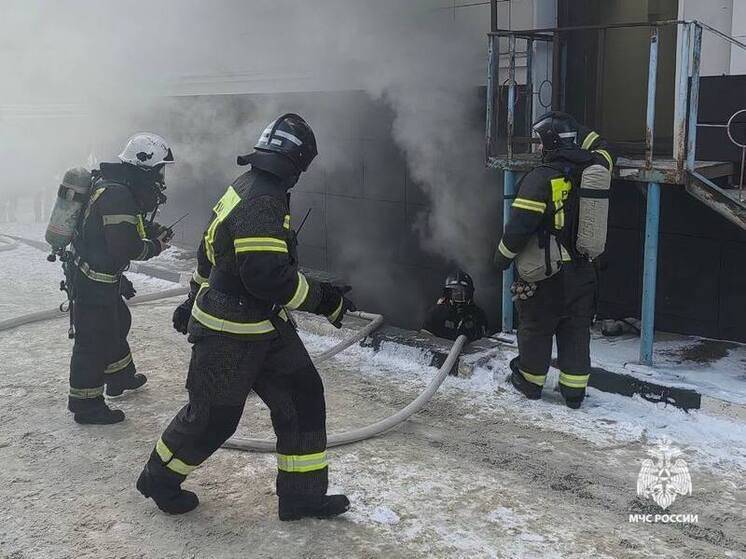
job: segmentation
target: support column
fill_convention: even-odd
[[[647,191],[647,206],[645,236],[642,305],[642,320],[640,350],[640,363],[652,366],[654,335],[656,291],[659,228],[660,208],[660,183],[649,183]],[[651,29],[646,124],[647,128],[646,141],[646,166],[649,170],[653,166],[654,152],[655,116],[655,104],[657,79],[658,41],[659,36],[658,28]]]
[[[512,294],[510,289],[513,282],[514,272],[514,267],[512,263],[509,268],[503,272],[502,285],[502,331],[506,333],[511,333],[514,329],[514,320]],[[504,170],[503,193],[504,204],[503,211],[503,230],[507,223],[513,198],[516,192],[516,171]]]
[[[651,182],[648,186],[645,237],[643,283],[641,340],[640,351],[640,363],[646,365],[652,365],[654,336],[656,291],[658,251],[660,208],[660,184]]]

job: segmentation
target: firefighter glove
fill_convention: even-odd
[[[186,301],[185,301],[175,309],[172,319],[174,330],[183,334],[187,334],[189,321],[194,303],[194,298],[191,292]]]
[[[128,300],[135,296],[136,290],[134,286],[130,280],[123,274],[120,279],[119,288],[119,292],[121,296]]]
[[[322,314],[326,316],[332,325],[341,329],[343,316],[348,312],[357,310],[355,304],[349,299],[345,295],[351,290],[351,286],[336,286],[330,283],[325,282],[321,284],[321,300],[317,309],[317,314]]]

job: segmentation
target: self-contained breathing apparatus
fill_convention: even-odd
[[[548,113],[534,125],[534,130],[541,138],[546,161],[540,166],[556,172],[558,176],[550,179],[551,199],[540,230],[529,241],[526,247],[515,259],[516,267],[520,278],[530,284],[549,278],[559,271],[563,262],[583,260],[593,261],[604,252],[607,237],[609,197],[611,180],[610,170],[595,162],[593,154],[577,147],[577,125],[571,117],[562,113]],[[562,150],[566,150],[567,157],[562,157]]]

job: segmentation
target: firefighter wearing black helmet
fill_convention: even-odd
[[[94,178],[91,195],[74,239],[71,254],[72,269],[69,287],[74,293],[71,311],[75,332],[75,340],[71,358],[68,406],[76,422],[86,424],[113,424],[125,419],[123,411],[110,409],[104,401],[104,394],[114,398],[144,385],[148,379],[137,372],[127,340],[132,317],[122,298],[129,299],[135,294],[134,287],[123,274],[132,260],[146,260],[157,255],[168,246],[169,232],[153,222],[146,224],[145,215],[156,210],[157,206],[165,200],[165,166],[175,161],[170,148],[162,137],[151,133],[140,133],[131,137],[116,163],[103,163],[93,173]]]
[[[486,336],[487,326],[486,315],[482,309],[474,303],[474,285],[471,276],[465,272],[458,270],[448,275],[446,279],[442,296],[435,305],[428,310],[422,329],[426,333],[454,341],[460,335],[466,335],[470,342]]]
[[[559,384],[567,405],[574,409],[579,408],[584,398],[590,374],[590,327],[595,310],[596,272],[589,256],[578,248],[580,196],[587,196],[592,204],[605,196],[604,202],[608,208],[608,191],[592,191],[582,185],[587,168],[598,171],[610,181],[613,159],[604,140],[597,133],[579,125],[571,115],[553,111],[541,117],[532,127],[542,142],[542,164],[525,175],[520,182],[505,230],[495,255],[495,264],[499,270],[506,270],[515,259],[519,278],[514,288],[519,318],[518,334],[519,356],[510,363],[512,384],[529,399],[539,399],[551,361],[553,339],[556,335],[560,373]]]
[[[234,433],[251,389],[268,405],[276,434],[278,471],[276,483],[280,520],[292,520],[306,516],[327,517],[346,512],[350,503],[344,495],[327,495],[328,473],[326,450],[325,400],[322,382],[287,313],[295,309],[324,315],[338,328],[346,312],[355,309],[342,288],[308,279],[298,269],[296,238],[290,221],[289,192],[317,154],[316,141],[310,126],[297,114],[284,114],[267,126],[252,153],[238,158],[239,165],[251,165],[251,169],[237,178],[214,207],[198,251],[198,264],[191,282],[192,289],[187,300],[174,311],[174,328],[188,335],[193,347],[187,382],[189,400],[162,434],[136,484],[142,495],[153,498],[160,509],[171,514],[185,513],[199,505],[197,495],[181,488],[181,483]]]

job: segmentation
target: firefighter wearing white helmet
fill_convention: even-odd
[[[71,253],[72,272],[68,278],[72,294],[72,315],[75,339],[70,368],[70,384],[68,407],[78,423],[105,424],[117,423],[125,419],[122,411],[109,409],[103,396],[115,397],[146,384],[146,376],[137,373],[127,340],[131,322],[131,315],[124,301],[136,294],[133,286],[123,274],[132,260],[146,260],[160,254],[167,246],[172,232],[145,217],[165,201],[165,166],[174,162],[173,153],[164,138],[152,133],[139,133],[130,138],[116,163],[103,163],[92,174],[91,194],[73,238]]]

